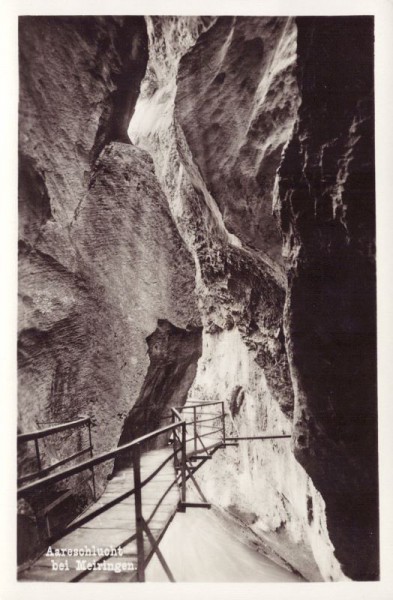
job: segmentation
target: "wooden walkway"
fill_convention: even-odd
[[[170,419],[171,423],[116,448],[94,456],[89,417],[80,417],[67,423],[55,424],[51,427],[18,435],[18,443],[34,442],[38,469],[32,473],[20,475],[17,497],[27,500],[41,495],[47,504],[35,514],[40,518],[45,510],[45,522],[47,549],[35,562],[26,568],[20,567],[17,580],[58,582],[101,581],[120,582],[145,581],[145,569],[155,553],[169,580],[174,582],[174,577],[159,547],[160,541],[177,511],[185,512],[187,508],[210,508],[211,504],[207,501],[194,475],[217,450],[226,446],[224,402],[213,401],[170,408],[171,412],[162,418]],[[70,524],[64,524],[63,533],[53,534],[49,513],[54,504],[49,499],[50,492],[58,484],[77,474],[90,473],[95,492],[94,467],[126,454],[132,461],[132,466],[121,470],[110,480],[103,496]],[[39,441],[63,431],[88,426],[89,441],[86,447],[52,465],[42,464]],[[187,501],[187,481],[197,490],[200,501]],[[143,452],[147,444],[157,443],[158,437],[165,448]],[[86,452],[90,453],[90,458],[59,470]]]
[[[239,440],[289,438],[289,434],[267,435],[248,437],[227,437],[225,429],[224,401],[200,402],[190,402],[181,407],[171,407],[171,413],[162,418],[171,418],[171,423],[116,448],[93,456],[90,417],[79,417],[67,423],[55,424],[47,428],[18,435],[18,444],[34,443],[36,458],[36,471],[19,476],[17,497],[30,501],[31,495],[41,494],[46,504],[35,513],[39,517],[45,516],[45,532],[48,548],[32,565],[19,571],[18,581],[79,582],[118,582],[145,581],[145,569],[155,553],[170,582],[175,579],[159,547],[159,543],[177,511],[185,512],[187,508],[210,508],[211,504],[206,499],[194,475],[218,449],[238,445]],[[57,484],[81,473],[91,473],[92,487],[95,498],[95,481],[94,468],[101,464],[126,455],[132,460],[132,466],[121,470],[110,480],[103,495],[70,524],[64,524],[63,532],[52,536],[49,511],[60,503],[49,496]],[[39,442],[60,432],[88,427],[88,443],[81,449],[51,465],[42,464]],[[143,452],[144,448],[159,437],[166,446],[162,449]],[[187,481],[194,486],[201,500],[187,501]],[[89,452],[91,458],[70,466],[69,463]]]
[[[76,581],[99,582],[128,582],[136,580],[137,558],[137,544],[135,539],[127,541],[136,534],[135,506],[135,496],[132,495],[61,539],[51,546],[54,553],[56,549],[73,549],[94,551],[99,552],[100,548],[109,550],[121,547],[114,556],[103,560],[98,556],[47,556],[43,554],[32,566],[18,574],[19,581],[30,581],[67,582]],[[143,516],[155,541],[160,541],[176,512],[180,498],[179,487],[176,482],[160,503],[160,501],[177,475],[171,459],[153,479],[142,488],[142,506]],[[120,471],[110,480],[104,493],[99,500],[86,510],[78,519],[85,516],[134,487],[133,467]],[[172,453],[172,447],[147,452],[141,456],[141,480],[146,479]],[[144,533],[144,552],[147,563],[154,551],[153,540]],[[86,570],[86,563],[92,563],[87,568],[92,570]]]

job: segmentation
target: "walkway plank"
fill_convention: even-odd
[[[70,582],[83,572],[84,561],[92,564],[96,570],[89,570],[81,581],[103,581],[122,582],[135,580],[137,563],[136,540],[125,545],[121,555],[113,556],[98,564],[99,556],[70,556],[60,557],[43,555],[30,567],[18,574],[19,581],[31,581]],[[75,531],[65,536],[53,545],[51,549],[85,549],[85,546],[93,552],[94,548],[115,548],[124,543],[136,533],[135,520],[134,495],[133,495],[95,518]],[[168,461],[159,474],[142,489],[142,507],[143,517],[148,523],[154,538],[158,538],[166,528],[176,512],[179,500],[179,488],[176,483],[165,497],[152,518],[151,516],[157,504],[176,476],[173,461]],[[119,472],[109,483],[105,491],[98,501],[84,512],[78,519],[91,513],[103,505],[133,488],[134,482],[132,467]],[[141,456],[141,480],[147,477],[171,454],[172,448],[147,452]],[[145,557],[151,552],[151,546],[145,534],[144,539]],[[60,570],[62,563],[64,570]]]

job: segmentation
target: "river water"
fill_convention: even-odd
[[[186,513],[177,513],[164,536],[159,547],[177,582],[299,582],[304,581],[298,576],[278,565],[262,554],[249,546],[233,533],[231,525],[217,511],[200,508],[188,508]],[[146,581],[153,582],[162,582],[168,580],[157,557],[154,555],[146,571]]]

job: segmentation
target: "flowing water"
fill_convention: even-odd
[[[217,511],[198,508],[188,508],[186,513],[177,513],[162,540],[159,547],[177,582],[298,582],[303,581],[299,576],[278,565],[239,539],[231,530],[231,524],[224,519]],[[158,558],[154,555],[146,571],[146,581],[153,582],[168,581]]]

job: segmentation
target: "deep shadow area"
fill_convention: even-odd
[[[171,406],[183,406],[186,400],[189,389],[194,381],[198,360],[202,353],[202,328],[195,328],[188,331],[174,326],[166,320],[158,320],[158,327],[147,339],[150,363],[143,386],[138,399],[126,418],[119,441],[119,446],[170,423],[169,411]],[[114,471],[130,465],[130,457],[125,456],[115,460]],[[144,450],[163,446],[167,441],[162,436],[151,442],[149,447],[144,445]]]
[[[376,580],[379,575],[377,395],[375,225],[374,90],[373,64],[374,26],[372,17],[341,17],[337,18],[298,18],[298,67],[297,76],[302,99],[297,123],[279,171],[281,208],[280,219],[288,256],[288,290],[286,312],[286,336],[297,394],[295,402],[295,456],[304,467],[325,500],[328,531],[344,573],[354,580]]]

